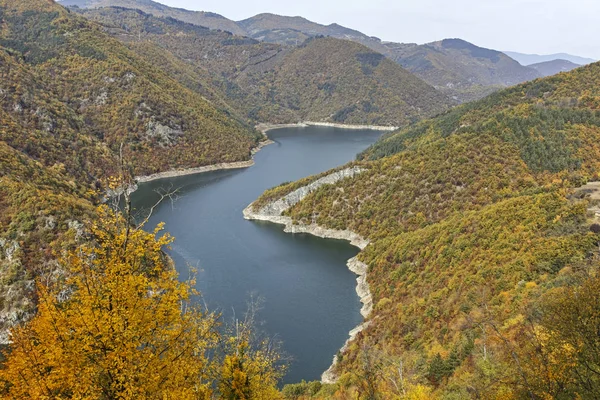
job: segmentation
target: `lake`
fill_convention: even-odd
[[[152,205],[158,197],[155,191],[160,188],[179,188],[178,197],[175,202],[164,201],[155,211],[147,227],[151,228],[161,221],[166,222],[166,228],[176,239],[170,252],[182,279],[188,278],[190,266],[197,269],[197,287],[209,309],[222,311],[225,319],[243,315],[253,294],[265,300],[259,315],[262,330],[282,341],[284,349],[292,359],[285,383],[320,379],[320,374],[329,367],[333,357],[347,339],[349,331],[362,321],[359,299],[355,291],[356,276],[346,268],[346,261],[359,251],[344,241],[317,238],[306,234],[288,234],[283,232],[283,226],[269,223],[243,220],[242,210],[268,189],[284,182],[293,181],[345,164],[380,137],[381,131],[349,130],[328,127],[278,128],[268,133],[275,143],[264,148],[255,155],[255,165],[246,169],[219,171],[159,180],[142,184],[133,196],[134,207],[140,209]]]

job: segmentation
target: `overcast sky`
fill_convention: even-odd
[[[299,15],[322,24],[336,23],[388,41],[425,43],[445,38],[461,38],[481,46],[498,50],[531,53],[550,53],[567,52],[576,55],[600,59],[600,0],[294,0],[156,0],[164,4],[194,10],[215,12],[234,20],[240,20],[264,12],[293,16]]]

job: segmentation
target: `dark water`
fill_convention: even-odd
[[[259,317],[265,324],[261,327],[271,336],[276,335],[284,344],[284,349],[293,359],[284,382],[319,379],[322,372],[330,366],[333,356],[346,340],[350,330],[361,322],[360,303],[355,291],[356,276],[347,269],[345,262],[359,251],[344,241],[322,239],[304,234],[285,234],[281,225],[243,220],[242,210],[269,188],[285,182],[316,174],[348,162],[380,136],[380,132],[317,127],[272,130],[269,135],[276,143],[266,147],[255,156],[255,165],[247,169],[220,171],[144,183],[134,195],[134,206],[139,209],[153,204],[157,197],[155,189],[163,187],[179,188],[179,199],[173,203],[165,202],[156,210],[148,227],[164,220],[167,229],[176,239],[171,254],[183,279],[188,276],[189,265],[197,269],[198,288],[209,308],[222,310],[226,318],[243,314],[252,292],[265,299]]]

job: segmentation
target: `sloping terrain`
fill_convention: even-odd
[[[389,51],[386,55],[430,84],[461,102],[476,100],[501,88],[510,86],[537,78],[541,76],[536,70],[521,65],[511,58],[500,52],[479,47],[459,39],[447,39],[423,45],[388,44]]]
[[[354,231],[372,242],[358,257],[369,265],[368,276],[374,307],[367,327],[338,359],[339,393],[378,393],[389,399],[413,391],[429,398],[594,398],[597,380],[587,368],[597,368],[599,360],[589,361],[590,349],[580,343],[597,343],[597,337],[582,327],[588,323],[597,328],[597,320],[582,311],[577,331],[553,321],[564,317],[553,299],[568,302],[569,294],[593,283],[599,268],[597,216],[587,210],[598,202],[577,189],[583,182],[600,180],[600,64],[593,64],[576,70],[507,89],[386,137],[363,153],[354,164],[364,172],[334,184],[322,186],[284,213],[300,224],[316,223],[326,228]],[[298,182],[268,192],[254,204],[261,206],[298,188]],[[305,185],[317,177],[301,182]]]
[[[262,41],[290,44],[299,44],[308,37],[323,35],[357,42],[385,55],[430,84],[460,102],[465,102],[481,98],[494,91],[542,76],[535,70],[521,65],[503,53],[479,47],[460,39],[447,39],[437,42],[422,45],[384,42],[377,38],[368,36],[360,32],[335,24],[325,26],[307,20],[301,17],[289,17],[270,14],[260,14],[237,23],[246,30],[247,35]]]
[[[63,0],[59,2],[65,6],[74,6],[82,8],[99,8],[116,6],[141,10],[149,14],[159,17],[170,17],[185,22],[213,29],[225,31],[240,35],[245,34],[245,31],[238,26],[235,22],[215,13],[200,11],[193,11],[177,8],[169,7],[157,2],[150,0]]]
[[[0,304],[0,328],[12,324],[32,310],[33,277],[53,273],[57,256],[83,235],[80,222],[92,216],[92,205],[107,186],[107,178],[120,170],[118,154],[122,152],[127,168],[135,175],[147,174],[172,168],[200,166],[219,162],[247,160],[261,135],[235,119],[196,92],[186,88],[158,68],[152,66],[117,40],[104,33],[102,28],[52,2],[42,0],[0,1],[0,148],[0,281],[2,297]]]
[[[311,38],[298,47],[259,42],[253,39],[207,29],[166,18],[156,18],[138,11],[114,7],[110,8],[81,11],[83,15],[105,25],[113,35],[125,42],[154,65],[160,65],[178,79],[189,78],[190,74],[182,75],[166,55],[150,51],[145,43],[153,43],[185,62],[198,73],[212,78],[207,80],[226,102],[241,110],[244,117],[254,122],[293,122],[308,120],[355,124],[368,124],[402,126],[425,116],[432,116],[446,109],[452,103],[448,98],[383,56],[357,43],[330,38]]]
[[[239,35],[247,36],[263,42],[291,46],[298,46],[308,39],[319,36],[325,36],[360,43],[398,63],[425,81],[459,102],[465,102],[482,98],[486,95],[502,88],[542,76],[535,70],[521,65],[503,53],[478,47],[470,43],[456,39],[449,39],[424,45],[383,42],[378,37],[372,37],[337,24],[324,25],[313,22],[299,16],[291,17],[265,13],[237,22],[227,20],[227,24],[235,24],[236,28],[223,24],[217,24],[213,21],[189,17],[195,12],[186,12],[144,0],[66,0],[66,4],[75,4],[83,8],[90,8],[116,6],[139,9],[152,15],[170,17],[183,21],[215,29],[224,29]]]
[[[581,66],[566,60],[557,59],[557,60],[548,61],[529,65],[529,67],[537,70],[543,77],[550,76],[557,74],[561,72],[567,72],[572,70]]]
[[[341,26],[337,24],[324,25],[313,22],[299,16],[293,17],[284,16],[268,13],[263,13],[238,22],[238,25],[244,29],[247,35],[258,40],[269,42],[284,44],[299,44],[309,37],[320,36],[328,36],[340,39],[349,40],[360,43],[378,52],[383,53],[386,48],[379,38],[366,35],[361,32]]]

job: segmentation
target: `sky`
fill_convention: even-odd
[[[600,60],[600,0],[353,0],[177,0],[156,0],[166,5],[200,11],[212,11],[234,20],[241,20],[263,12],[292,16],[298,15],[322,24],[336,23],[388,41],[411,43],[425,43],[447,38],[460,38],[480,46],[503,51],[515,51],[525,53],[547,54],[563,52]]]

